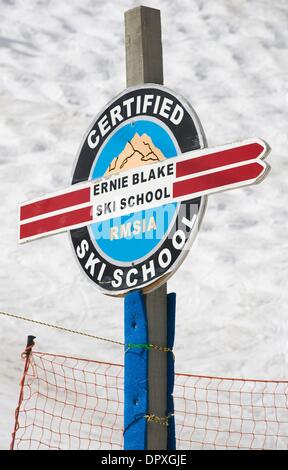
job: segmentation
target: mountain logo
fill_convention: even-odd
[[[109,176],[120,171],[124,171],[129,169],[138,167],[147,164],[154,162],[160,162],[166,160],[161,150],[154,145],[151,138],[147,134],[143,134],[140,136],[137,132],[130,141],[128,141],[123,150],[118,156],[113,159],[104,175]]]

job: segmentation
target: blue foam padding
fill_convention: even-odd
[[[126,349],[125,356],[124,385],[124,450],[145,450],[147,447],[147,421],[144,417],[148,411],[148,350],[141,348]],[[148,330],[146,313],[143,296],[138,290],[127,294],[124,303],[124,318],[125,344],[148,344]]]

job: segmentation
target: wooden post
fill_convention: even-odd
[[[167,415],[167,354],[154,350],[149,350],[148,370],[149,392],[148,396],[149,408],[149,413],[155,414],[156,416],[163,417]],[[145,300],[148,328],[149,343],[162,346],[167,344],[167,285],[166,283],[152,292],[145,295]],[[148,422],[147,435],[147,450],[162,450],[167,449],[167,427],[152,422]]]
[[[163,74],[162,51],[160,10],[141,6],[130,10],[125,13],[125,35],[126,57],[126,76],[127,86],[134,86],[146,83],[152,83],[163,84]],[[149,353],[149,368],[148,372],[149,388],[149,412],[163,418],[167,413],[167,354],[152,349]],[[148,325],[149,343],[166,347],[167,341],[167,285],[165,284],[145,295],[145,301]],[[167,450],[167,427],[148,421],[147,436],[147,450]]]

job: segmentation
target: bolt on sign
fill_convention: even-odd
[[[122,295],[133,289],[145,288],[149,290],[167,280],[183,261],[202,221],[206,203],[207,195],[261,182],[271,167],[263,160],[269,153],[269,146],[261,139],[251,139],[214,148],[208,148],[200,121],[189,103],[164,86],[152,84],[128,88],[108,104],[99,114],[86,134],[81,146],[74,169],[71,188],[21,204],[19,214],[19,242],[24,243],[41,237],[69,231],[77,260],[85,273],[105,294]]]

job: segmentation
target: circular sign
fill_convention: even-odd
[[[178,267],[185,257],[201,221],[205,207],[206,197],[166,204],[164,191],[161,187],[161,174],[153,176],[156,180],[156,190],[137,195],[137,179],[135,178],[135,194],[130,214],[109,219],[70,231],[73,246],[78,260],[85,273],[104,293],[112,295],[122,295],[133,289],[151,290],[166,280]],[[104,178],[104,182],[111,176],[135,169],[140,179],[139,167],[162,162],[188,151],[206,147],[206,140],[199,120],[194,111],[187,102],[165,87],[153,84],[147,84],[127,89],[108,104],[97,117],[88,131],[81,146],[73,173],[72,184]],[[149,197],[158,199],[158,206],[137,212],[137,202],[143,206],[144,196],[149,203]],[[108,211],[112,208],[106,203],[97,205],[97,211]],[[159,206],[159,200],[164,203]]]

